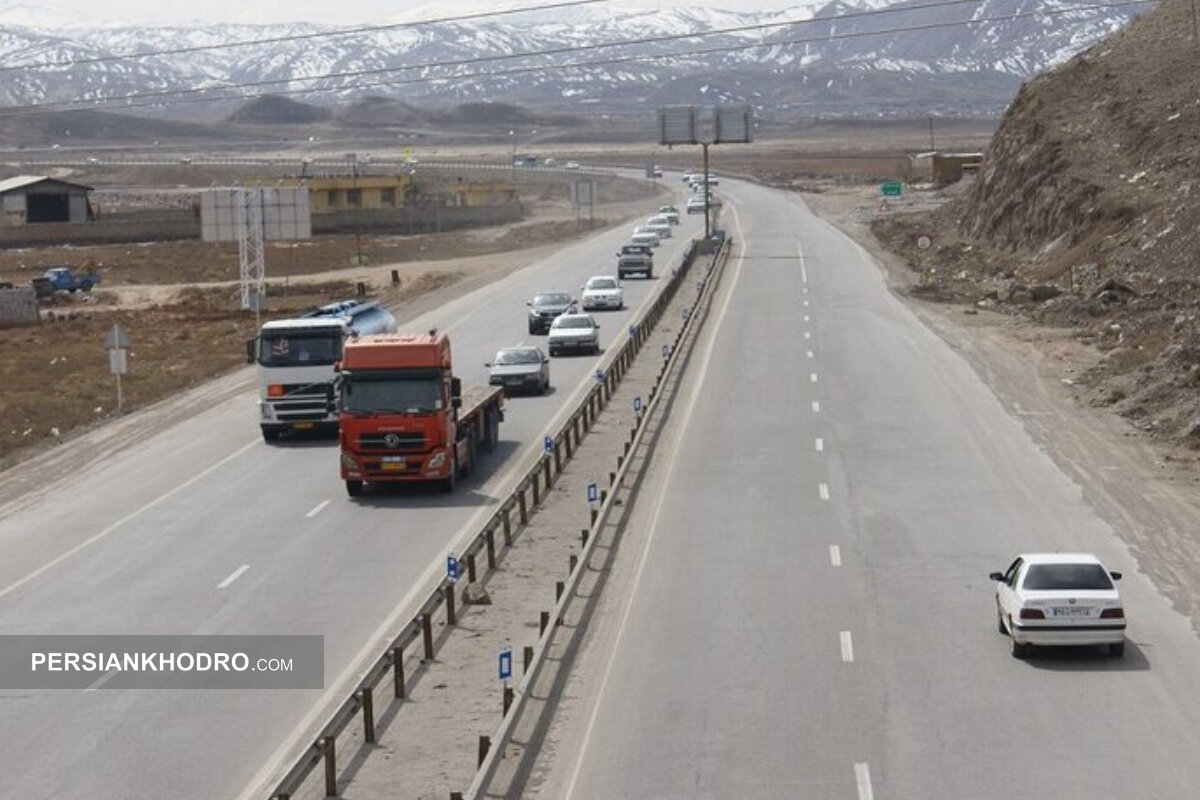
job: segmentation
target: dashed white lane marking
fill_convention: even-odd
[[[818,377],[817,373],[811,373],[810,376],[810,380],[813,384],[818,382]]]
[[[85,688],[84,692],[92,692],[103,687],[103,685],[116,675],[118,674],[118,670],[110,670],[103,675],[87,687]]]
[[[808,282],[808,277],[805,262],[805,257],[802,249],[798,244],[797,247],[798,257],[801,270],[802,283],[807,284]],[[806,287],[804,291],[808,291]]]
[[[804,338],[807,339],[811,339],[811,333],[806,331],[804,334]]]
[[[842,563],[839,545],[830,545],[829,550],[831,565],[835,567],[840,567]]]
[[[306,514],[306,518],[313,518],[324,510],[330,504],[331,500],[325,500],[312,509]]]
[[[9,594],[80,552],[106,537],[127,523],[224,467],[227,464],[256,446],[261,446],[261,438],[256,438],[193,476],[117,520],[107,527],[42,565],[15,582],[0,590],[0,598]]]
[[[820,499],[826,501],[830,499],[830,494],[828,484],[822,483],[818,486]]]
[[[843,662],[850,663],[854,661],[853,646],[852,639],[850,631],[842,631],[840,634],[840,639],[841,655]]]
[[[807,358],[811,359],[815,358],[815,352],[810,350],[806,352]]]
[[[855,763],[854,768],[859,800],[873,800],[873,793],[868,764],[864,763]]]
[[[809,315],[805,315],[804,318],[804,322],[810,322],[810,317]]]
[[[818,401],[812,401],[812,409],[813,413],[820,413],[820,405]]]
[[[824,443],[822,438],[817,438],[815,441],[815,446],[816,452],[824,452]]]
[[[808,300],[804,300],[803,303],[804,307],[809,307],[810,304]]]
[[[227,577],[216,587],[219,589],[225,589],[237,580],[250,569],[250,564],[245,564],[241,566]]]

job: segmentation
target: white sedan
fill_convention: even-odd
[[[592,276],[582,288],[581,301],[583,310],[610,309],[620,310],[624,307],[623,296],[623,290],[618,279],[612,276]]]
[[[647,245],[651,247],[658,247],[661,242],[660,236],[655,232],[644,227],[636,227],[631,237],[631,242],[635,244],[640,244]]]
[[[593,354],[599,354],[599,339],[598,334],[599,326],[590,314],[582,313],[567,313],[556,318],[550,327],[548,346],[550,355],[555,356],[567,351],[583,351]]]
[[[1124,654],[1126,620],[1122,603],[1114,583],[1121,578],[1121,573],[1108,571],[1094,555],[1075,553],[1036,553],[1019,555],[1005,572],[992,572],[989,577],[996,582],[996,606],[998,631],[1010,637],[1012,656],[1019,658],[1027,657],[1031,646],[1106,645],[1111,656],[1119,657]]]

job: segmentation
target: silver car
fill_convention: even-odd
[[[548,348],[551,356],[558,355],[566,351],[581,351],[595,354],[599,353],[598,324],[590,314],[578,313],[563,314],[555,319],[550,328]]]
[[[489,368],[489,384],[504,387],[506,395],[521,392],[544,394],[550,389],[550,380],[549,359],[540,348],[533,346],[517,346],[502,349],[498,351],[493,361],[484,365]]]

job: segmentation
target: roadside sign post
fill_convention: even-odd
[[[669,359],[671,352],[671,348],[669,344],[662,344],[662,358],[665,360]]]
[[[641,396],[638,395],[633,398],[633,409],[638,420],[640,421],[643,413],[643,404]]]
[[[548,456],[554,453],[554,440],[552,436],[544,436],[543,446],[544,454]]]
[[[881,184],[881,192],[884,197],[897,197],[901,196],[903,189],[903,184],[899,181],[889,181]]]
[[[452,552],[447,555],[446,564],[446,573],[448,581],[452,584],[456,584],[461,574],[461,564],[456,554]]]
[[[586,493],[587,501],[590,507],[594,507],[599,502],[599,491],[597,482],[592,481],[587,484]]]
[[[123,396],[121,376],[127,372],[127,350],[130,346],[130,341],[127,333],[119,324],[115,324],[105,338],[105,346],[109,352],[110,373],[116,376],[117,404],[117,410],[120,414],[123,410]]]
[[[606,376],[605,372],[602,370],[597,370],[595,374],[595,378],[598,383],[604,383]]]
[[[507,686],[512,677],[513,671],[512,647],[507,645],[499,652],[497,661],[498,671],[498,678]]]

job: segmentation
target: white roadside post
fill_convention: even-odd
[[[121,376],[127,372],[127,350],[130,345],[128,334],[120,325],[115,324],[105,338],[105,346],[109,352],[110,372],[116,376],[117,402],[117,410],[120,414],[123,409],[123,400]]]

